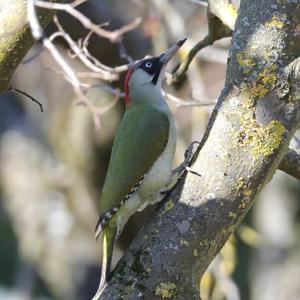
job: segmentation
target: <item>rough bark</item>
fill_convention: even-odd
[[[6,1],[8,0],[0,0],[0,92],[7,90],[9,87],[12,76],[16,68],[21,62],[23,58],[31,47],[34,41],[27,23],[27,18],[26,1],[22,0]],[[39,15],[42,26],[46,26],[50,22],[54,12],[49,10],[39,10]],[[62,0],[57,2],[66,2]]]
[[[200,299],[199,284],[201,277],[230,235],[243,218],[260,191],[272,177],[288,148],[289,142],[299,124],[300,96],[299,72],[300,68],[299,56],[300,34],[300,1],[264,0],[242,0],[230,51],[225,87],[220,97],[212,116],[200,150],[192,166],[201,176],[190,173],[182,180],[149,222],[141,231],[117,266],[100,299]]]
[[[279,169],[290,175],[295,178],[300,180],[300,156],[298,152],[292,149],[289,149],[289,150],[284,157],[281,162],[279,166]]]

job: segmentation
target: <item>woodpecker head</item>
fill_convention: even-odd
[[[127,106],[130,102],[130,95],[133,89],[141,89],[141,87],[147,85],[147,87],[153,88],[160,87],[162,70],[167,63],[174,55],[177,51],[183,44],[187,40],[185,39],[180,40],[174,45],[169,48],[169,49],[159,56],[150,58],[147,58],[137,62],[127,73],[125,80],[125,101]]]

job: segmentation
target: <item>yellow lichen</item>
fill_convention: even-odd
[[[268,93],[268,89],[261,83],[258,83],[254,82],[252,88],[251,86],[251,91],[254,95],[262,97],[266,95]]]
[[[274,64],[273,66],[264,68],[257,76],[255,80],[252,83],[249,90],[253,96],[257,97],[261,97],[265,96],[268,92],[274,88],[277,80],[276,73],[276,68]]]
[[[243,193],[244,196],[246,197],[250,197],[252,193],[253,192],[249,189],[246,189]]]
[[[246,202],[242,201],[240,205],[239,203],[239,208],[241,209],[245,209],[246,207]]]
[[[180,244],[183,245],[188,246],[189,245],[188,241],[184,240],[180,240]]]
[[[272,120],[268,125],[262,126],[257,125],[253,128],[248,128],[247,138],[243,141],[245,145],[250,144],[252,154],[257,157],[261,155],[266,156],[271,155],[274,151],[276,149],[280,146],[281,142],[285,129],[284,125],[278,120]]]
[[[171,198],[168,202],[166,202],[164,209],[165,212],[170,210],[174,208],[174,206],[175,206],[173,201],[172,200]]]
[[[240,178],[238,178],[237,181],[237,185],[236,186],[237,190],[240,190],[244,188],[245,183],[244,182],[244,178],[242,177]]]
[[[248,188],[247,184],[244,179],[245,178],[241,177],[237,179],[236,188],[239,193],[245,197],[250,197],[252,193],[251,189],[249,188]],[[244,209],[246,207],[246,203],[242,200],[241,205],[240,203],[239,208]]]
[[[284,22],[277,16],[273,16],[275,17],[272,17],[272,19],[266,22],[266,26],[269,27],[275,28],[274,27],[278,28],[282,28],[284,26]]]
[[[167,281],[169,282],[163,282],[159,284],[156,288],[155,293],[156,296],[159,296],[164,299],[170,299],[174,297],[176,293],[176,286],[174,283]]]
[[[237,52],[236,57],[237,61],[239,65],[241,65],[244,69],[244,73],[248,73],[250,71],[250,67],[255,66],[255,62],[250,58],[249,59],[250,54],[246,51],[242,51],[238,53]]]
[[[232,132],[233,138],[237,140],[239,146],[245,146],[250,147],[251,152],[254,157],[264,156],[268,156],[274,153],[274,152],[280,145],[285,129],[284,125],[278,120],[273,120],[267,124],[258,124],[255,117],[255,100],[258,95],[248,86],[244,85],[240,87],[242,91],[241,110],[237,112],[240,120],[238,130]],[[276,76],[270,75],[269,79],[264,79],[264,81],[273,84]],[[269,74],[265,69],[260,75],[263,79],[263,75]],[[260,90],[260,97],[266,92],[264,90]],[[272,68],[267,69],[271,72]],[[234,110],[232,114],[236,113]],[[260,99],[256,100],[260,102]]]
[[[230,217],[228,218],[234,218],[234,220],[237,216],[237,214],[232,212],[229,212],[228,216]]]
[[[198,255],[199,257],[199,253],[197,249],[193,249],[193,256],[197,257]]]

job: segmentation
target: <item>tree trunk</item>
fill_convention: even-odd
[[[272,177],[288,148],[289,142],[298,126],[300,93],[299,73],[300,67],[299,55],[300,43],[300,1],[260,0],[242,0],[233,38],[230,52],[225,86],[213,113],[199,151],[191,168],[201,175],[189,173],[179,183],[175,189],[149,222],[141,231],[117,266],[100,299],[200,299],[199,284],[202,276],[211,262],[220,250],[230,235],[243,218],[260,191]]]

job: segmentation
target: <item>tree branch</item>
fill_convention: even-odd
[[[283,158],[281,162],[280,161],[279,169],[297,179],[300,180],[300,157],[299,153],[292,149],[289,149],[287,153]]]
[[[222,21],[222,23],[233,31],[234,29],[235,24],[237,16],[237,12],[235,8],[232,4],[230,0],[208,0],[208,8],[210,12]]]
[[[199,51],[207,46],[212,45],[215,41],[225,37],[231,36],[237,14],[234,7],[232,5],[228,0],[217,1],[213,0],[208,0],[208,9],[207,13],[208,23],[208,31],[207,35],[192,48],[189,52],[187,56],[179,66],[177,66],[176,70],[173,74],[168,80],[168,83],[171,84],[181,80],[188,69],[190,64],[196,55]]]
[[[231,47],[225,86],[213,113],[199,150],[191,167],[200,175],[188,173],[171,194],[149,222],[140,232],[115,269],[100,299],[200,299],[199,290],[199,282],[207,268],[250,208],[259,193],[274,174],[287,150],[289,142],[299,124],[300,102],[299,60],[294,60],[299,54],[299,49],[294,46],[300,44],[300,35],[292,34],[300,20],[300,4],[291,1],[279,6],[276,0],[265,1],[257,0],[242,0]]]
[[[109,31],[105,30],[97,25],[92,23],[91,20],[79,11],[74,8],[79,4],[73,5],[75,4],[66,4],[56,3],[45,1],[37,0],[35,3],[37,6],[52,10],[59,10],[64,11],[68,13],[81,22],[83,26],[96,34],[100,37],[106,38],[112,42],[119,42],[124,34],[134,29],[140,25],[142,20],[139,16],[132,22],[118,29],[113,31]]]

